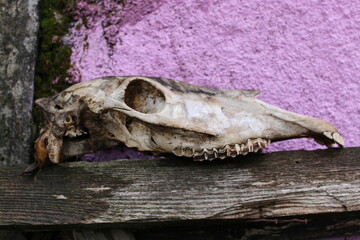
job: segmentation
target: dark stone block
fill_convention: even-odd
[[[0,164],[15,164],[28,162],[32,153],[32,135],[31,130],[33,97],[34,91],[34,73],[37,48],[37,34],[39,25],[38,6],[39,0],[5,0],[0,2],[0,96]]]

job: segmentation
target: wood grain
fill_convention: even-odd
[[[0,229],[17,227],[30,229],[38,227],[55,225],[60,226],[100,226],[97,224],[114,224],[121,226],[173,223],[187,223],[203,221],[218,222],[231,220],[252,222],[281,221],[288,219],[300,219],[300,225],[310,216],[321,214],[332,216],[339,213],[351,214],[356,217],[360,217],[360,148],[348,148],[326,150],[281,152],[258,155],[254,154],[236,159],[229,159],[210,162],[194,162],[190,159],[124,160],[102,163],[73,162],[50,166],[43,169],[36,178],[28,176],[24,177],[18,176],[25,166],[0,166]]]

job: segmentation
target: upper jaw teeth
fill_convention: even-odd
[[[335,143],[339,145],[341,147],[343,147],[345,143],[343,137],[339,134],[341,133],[335,132],[323,132],[323,135],[334,142]]]
[[[196,161],[211,160],[218,158],[223,159],[227,157],[231,157],[233,158],[239,155],[245,155],[250,152],[257,152],[261,149],[266,147],[270,142],[270,140],[259,138],[256,139],[248,139],[247,142],[240,144],[228,144],[221,148],[215,148],[217,147],[209,148],[205,148],[200,151],[195,151],[194,149],[187,147],[178,147],[173,150],[173,153],[178,156],[193,157]]]
[[[239,155],[245,155],[250,152],[257,152],[263,148],[265,148],[270,144],[270,140],[265,139],[261,138],[257,138],[255,139],[248,139],[245,143],[237,144],[228,144],[221,148],[215,148],[217,147],[209,148],[205,148],[199,151],[195,151],[193,148],[187,147],[178,147],[173,150],[173,153],[178,156],[193,157],[196,161],[211,160],[218,158],[223,159],[227,157],[231,157],[233,158]],[[341,135],[337,132],[323,132],[323,135],[328,139],[342,147],[344,146],[344,141]]]

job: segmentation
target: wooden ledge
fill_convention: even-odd
[[[229,159],[210,162],[194,162],[188,159],[122,160],[103,163],[71,162],[47,167],[40,172],[36,178],[29,176],[18,176],[25,166],[0,166],[0,229],[13,228],[35,229],[42,226],[95,226],[99,224],[109,224],[119,226],[137,225],[144,226],[160,223],[184,223],[204,221],[223,223],[232,220],[250,222],[269,222],[276,223],[291,221],[303,224],[309,222],[309,217],[324,214],[328,217],[336,216],[340,213],[345,213],[354,218],[360,217],[360,148],[346,148],[325,150],[280,152],[268,154],[254,154],[236,159]]]

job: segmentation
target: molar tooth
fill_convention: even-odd
[[[190,157],[194,156],[194,150],[192,148],[188,147],[184,147],[183,149],[183,153],[185,157]]]
[[[204,156],[199,152],[195,151],[194,154],[193,158],[195,162],[196,161],[203,161],[204,160]]]
[[[264,143],[264,148],[266,148],[267,147],[269,142],[267,141],[269,140],[263,139],[262,138],[263,145]]]
[[[230,153],[232,158],[235,158],[237,156],[237,152],[236,152],[235,148],[236,147],[230,146]]]
[[[210,153],[210,152],[214,152],[212,150],[210,151],[208,156],[208,160],[211,161],[215,159],[216,159],[216,156],[215,158],[214,153]]]
[[[181,147],[175,147],[177,148],[173,149],[173,153],[177,156],[183,156],[183,152]]]
[[[249,150],[247,151],[252,152],[254,151],[253,142],[251,139],[248,139],[247,143],[248,147]]]
[[[213,148],[212,150],[215,158],[219,158],[218,149],[217,148]]]
[[[204,152],[204,156],[206,160],[212,161],[213,160],[217,158],[217,153],[213,151],[215,150],[212,149],[208,149],[206,150],[208,151]],[[206,158],[207,156],[207,159]]]
[[[220,159],[225,159],[226,157],[226,145],[225,147],[218,150],[218,154]]]
[[[231,147],[228,145],[226,145],[224,149],[226,150],[226,156],[229,157],[231,156]]]
[[[239,145],[240,144],[235,144],[235,148],[237,155],[240,155],[241,149]]]
[[[209,160],[209,159],[208,155],[209,156],[208,150],[205,148],[203,151],[203,155],[205,160]]]
[[[259,138],[257,138],[254,144],[254,152],[258,152],[260,150],[264,147],[263,144],[263,139]]]
[[[266,139],[262,139],[262,142],[265,149],[268,145],[268,141]]]
[[[241,154],[243,155],[247,155],[248,151],[249,152],[247,144],[241,144]]]

